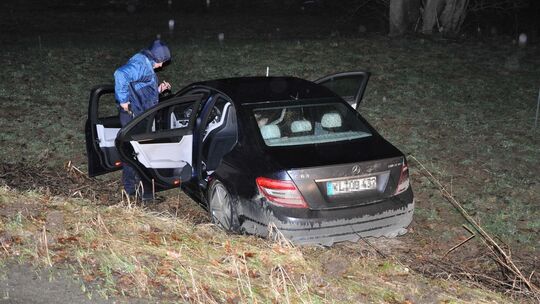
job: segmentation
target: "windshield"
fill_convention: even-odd
[[[357,139],[373,135],[357,116],[355,111],[343,103],[336,101],[322,102],[320,100],[309,102],[309,101],[281,103],[274,105],[264,104],[251,110],[257,122],[262,137],[267,146],[280,146],[299,145],[334,142],[340,141]]]

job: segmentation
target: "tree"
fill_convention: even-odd
[[[446,34],[453,35],[458,34],[465,19],[469,2],[469,0],[426,0],[424,7],[422,19],[423,20],[421,32],[425,34],[432,34],[436,26],[438,31]]]
[[[421,0],[390,0],[389,5],[389,32],[390,36],[396,36],[404,34],[406,31],[413,30],[414,26],[418,20],[420,15],[420,10]]]
[[[391,36],[400,35],[411,29],[410,27],[411,23],[417,24],[419,20],[418,17],[421,11],[421,23],[420,32],[429,35],[438,32],[448,35],[458,35],[466,17],[469,12],[477,12],[486,10],[507,11],[514,11],[528,6],[533,7],[538,0],[433,0],[389,0],[388,4],[389,8],[389,24]],[[385,0],[377,0],[380,2],[385,2]],[[413,11],[416,11],[416,15],[412,14]]]

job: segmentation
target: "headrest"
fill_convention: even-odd
[[[336,113],[328,113],[324,114],[321,120],[321,124],[323,128],[338,128],[342,126],[342,120],[340,114]]]
[[[260,128],[261,134],[264,140],[271,139],[279,138],[281,137],[281,133],[279,127],[276,125],[265,125],[261,127]]]
[[[306,120],[300,120],[296,121],[293,121],[291,124],[291,130],[293,133],[306,132],[311,131],[312,129],[312,127],[311,122],[310,122]]]

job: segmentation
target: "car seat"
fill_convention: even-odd
[[[277,125],[271,124],[273,125],[265,125],[259,128],[262,136],[264,140],[272,139],[276,139],[281,137],[281,134],[280,129]]]
[[[212,171],[216,169],[224,156],[231,151],[237,141],[237,119],[235,110],[229,102],[224,107],[220,121],[209,128],[203,141],[203,147],[202,158],[206,165],[206,171]]]
[[[339,131],[342,127],[342,119],[340,114],[335,112],[330,112],[332,113],[325,113],[321,119],[321,125],[323,129],[328,131],[333,132]]]
[[[292,122],[291,125],[290,129],[294,136],[310,135],[312,130],[312,125],[310,121],[306,120],[298,120]]]

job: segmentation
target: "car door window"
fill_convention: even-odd
[[[88,112],[88,117],[85,128],[86,143],[88,162],[88,170],[89,176],[96,176],[117,170],[121,168],[122,163],[115,147],[115,138],[121,127],[115,100],[114,95],[114,87],[111,85],[102,85],[94,87],[91,91]]]
[[[322,85],[328,88],[341,97],[353,107],[356,109],[361,101],[362,98],[369,79],[370,73],[363,71],[359,71],[355,72],[348,72],[335,74],[326,76],[315,81],[314,82]]]

